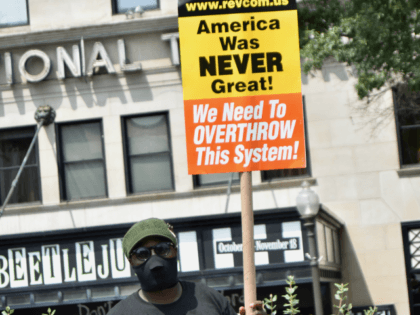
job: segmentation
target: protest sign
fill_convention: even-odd
[[[189,1],[179,6],[179,27],[188,163],[189,174],[198,174],[294,168],[306,168],[305,147],[297,16],[295,0],[221,0],[219,1]]]

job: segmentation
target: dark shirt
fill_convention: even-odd
[[[180,281],[183,290],[180,298],[175,302],[168,304],[154,304],[147,302],[140,298],[138,291],[129,296],[124,300],[121,301],[112,308],[107,315],[192,315],[196,315],[200,314],[207,315],[237,315],[237,314],[224,296],[218,292],[202,284],[184,281]]]

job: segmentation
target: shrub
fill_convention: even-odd
[[[297,294],[294,294],[298,286],[295,285],[294,276],[289,276],[287,281],[285,282],[289,285],[286,289],[287,294],[282,296],[289,302],[283,305],[288,308],[284,309],[282,314],[287,314],[294,315],[300,313],[300,311],[296,305],[300,302],[296,298]],[[339,305],[334,305],[334,307],[338,309],[337,315],[351,315],[352,304],[350,302],[348,305],[344,302],[347,300],[347,295],[344,293],[348,291],[347,284],[337,284],[336,282],[337,291],[335,295],[335,299],[339,300]],[[277,315],[276,305],[273,303],[277,301],[277,295],[270,294],[269,298],[264,298],[264,304],[266,308],[270,311],[272,315]],[[369,310],[364,310],[364,315],[374,315],[377,311],[377,307],[370,307]]]

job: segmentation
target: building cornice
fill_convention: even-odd
[[[96,39],[134,34],[167,31],[173,31],[178,29],[178,15],[168,15],[168,16],[137,19],[100,24],[78,27],[74,27],[59,29],[10,34],[0,36],[0,49],[5,50],[36,45],[41,45],[79,41],[82,37],[85,39]]]
[[[81,210],[92,208],[99,208],[111,206],[120,206],[139,203],[179,200],[191,198],[215,196],[225,195],[227,191],[226,185],[211,187],[204,187],[184,192],[178,192],[174,191],[149,193],[134,195],[113,199],[109,198],[99,199],[94,199],[75,201],[63,201],[59,204],[51,205],[43,205],[39,202],[24,204],[13,204],[6,207],[3,217],[23,214],[62,211]],[[316,178],[310,177],[299,177],[257,184],[252,186],[253,192],[264,191],[270,191],[274,189],[280,189],[300,187],[303,181],[307,181],[312,185],[316,185]],[[231,188],[231,193],[234,194],[240,193],[240,184],[234,184]]]

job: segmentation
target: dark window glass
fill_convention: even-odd
[[[401,127],[400,134],[401,150],[403,163],[404,165],[409,164],[416,164],[420,163],[420,125],[415,127]]]
[[[24,25],[28,24],[28,19],[27,0],[15,0],[11,1],[7,0],[0,0],[0,27]]]
[[[414,273],[413,272],[410,276],[409,287],[410,285],[410,292],[412,296],[412,303],[414,304],[418,304],[420,307],[420,274]]]
[[[143,10],[150,10],[157,9],[159,6],[159,0],[114,0],[115,9],[115,13],[125,13],[129,10],[132,10],[134,13],[139,5]]]
[[[397,126],[399,138],[399,143],[400,161],[401,165],[414,165],[420,163],[420,93],[416,95],[411,93],[410,98],[405,94],[399,93],[395,90],[394,93],[394,98]]]
[[[2,206],[20,167],[27,152],[35,132],[34,128],[24,128],[26,129],[0,131],[0,197],[1,204]],[[40,200],[40,190],[39,167],[36,145],[32,150],[25,166],[20,176],[19,180],[11,198],[8,203],[10,204],[15,203],[31,202]]]
[[[125,118],[126,148],[126,163],[128,171],[129,189],[129,193],[138,193],[165,190],[173,190],[171,151],[169,142],[168,125],[167,115],[163,114],[154,115],[130,118]]]
[[[61,153],[62,161],[61,173],[63,178],[63,187],[64,199],[69,200],[74,200],[87,198],[106,197],[105,163],[103,153],[102,130],[100,122],[92,122],[90,123],[82,123],[60,126]]]
[[[286,178],[303,176],[307,176],[308,172],[307,168],[302,168],[304,169],[290,169],[276,170],[262,171],[262,180],[264,181],[268,181],[278,179]]]
[[[208,174],[196,175],[195,178],[195,186],[219,185],[227,185],[232,175],[232,183],[236,183],[239,182],[239,173],[216,173],[214,174]]]

